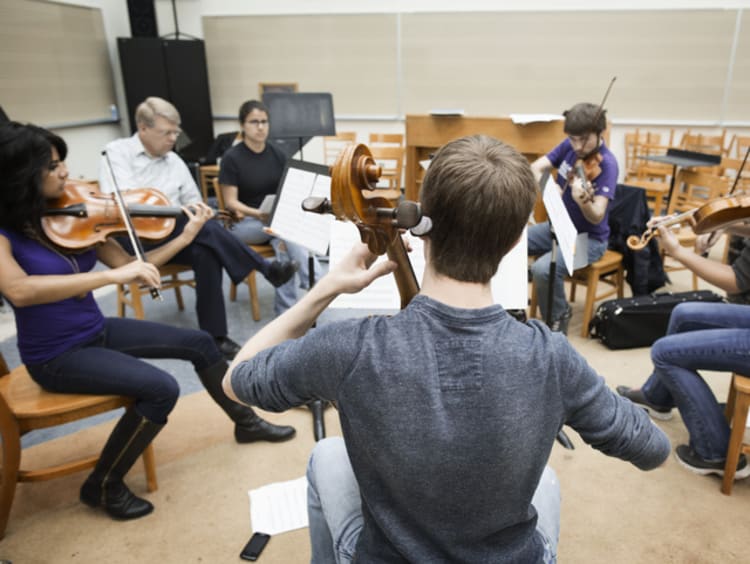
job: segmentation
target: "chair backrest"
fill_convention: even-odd
[[[746,192],[750,191],[750,158],[743,168],[742,166],[744,159],[744,154],[742,158],[737,158],[723,157],[721,163],[722,174],[730,179],[731,182],[730,187],[734,182],[740,170],[742,170],[740,178],[737,182],[737,186],[735,189],[735,193],[742,191]]]
[[[324,160],[325,164],[334,164],[338,156],[345,147],[356,143],[356,132],[340,132],[333,136],[323,136]]]
[[[634,134],[626,135],[626,182],[636,178],[643,180],[658,180],[663,181],[672,174],[672,166],[668,164],[658,163],[646,160],[642,157],[662,155],[666,154],[667,150],[672,144],[674,131],[670,130],[669,139],[662,143],[662,134],[657,132],[643,131],[636,129]]]
[[[212,184],[214,192],[216,196],[217,204],[219,210],[224,210],[226,209],[225,205],[224,196],[219,183],[218,175],[212,179]]]
[[[726,156],[731,158],[744,159],[744,157],[750,147],[750,136],[740,136],[735,134],[732,138],[726,153]]]
[[[702,134],[692,134],[689,130],[684,133],[680,144],[680,148],[687,150],[716,155],[724,155],[726,150],[725,147],[726,131],[725,129],[719,134],[710,135]]]
[[[396,189],[401,187],[401,180],[402,176],[404,151],[401,147],[393,146],[382,146],[374,145],[369,148],[376,163],[382,167],[381,181],[387,182],[389,188]]]
[[[731,186],[727,177],[684,169],[680,169],[675,180],[674,190],[668,208],[667,213],[688,211],[702,205],[715,198],[725,195]]]
[[[368,139],[369,146],[378,145],[389,145],[403,147],[404,145],[404,135],[400,133],[370,133]]]

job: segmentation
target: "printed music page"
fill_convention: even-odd
[[[559,188],[550,175],[546,184],[543,195],[543,202],[556,236],[558,244],[558,248],[563,258],[569,275],[572,275],[574,267],[574,256],[576,251],[577,231],[565,207],[560,193]]]
[[[300,245],[318,255],[325,255],[329,246],[331,230],[331,225],[334,221],[333,215],[327,214],[319,214],[304,211],[301,206],[302,201],[309,196],[317,196],[330,198],[330,176],[296,168],[290,166],[277,196],[277,200],[268,232],[280,238]]]
[[[528,303],[527,252],[526,231],[524,230],[519,242],[513,250],[503,259],[491,284],[495,303],[499,303],[506,309],[525,309]],[[400,310],[400,297],[394,276],[388,275],[378,279],[367,288],[356,294],[341,294],[332,303],[330,308],[351,309],[388,310],[395,311]],[[356,243],[360,241],[359,233],[354,224],[348,222],[334,221],[331,228],[330,267],[333,268],[352,247]],[[409,256],[417,281],[421,284],[425,266],[422,239],[409,235],[408,239],[412,248]],[[378,258],[378,261],[388,260],[385,255]]]

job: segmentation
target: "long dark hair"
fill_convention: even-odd
[[[45,201],[42,189],[44,174],[49,168],[52,157],[52,146],[57,149],[60,160],[64,160],[67,154],[67,146],[63,139],[50,131],[31,124],[23,124],[11,121],[0,125],[0,226],[23,232],[30,230],[39,234],[41,227],[41,217],[45,207]]]

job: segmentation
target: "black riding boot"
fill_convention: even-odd
[[[228,367],[226,361],[220,361],[219,363],[198,372],[201,382],[212,398],[225,412],[235,424],[235,438],[238,443],[247,443],[257,441],[281,442],[292,438],[296,432],[292,426],[277,426],[262,419],[249,407],[238,403],[227,397],[222,386],[222,381]]]
[[[130,408],[125,413],[113,430],[92,473],[81,487],[80,496],[81,501],[92,507],[102,507],[110,516],[120,519],[136,519],[153,511],[153,504],[134,495],[123,482],[124,476],[165,424],[157,424],[138,414],[134,409]]]

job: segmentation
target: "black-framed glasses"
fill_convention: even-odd
[[[249,120],[245,123],[247,123],[255,127],[263,126],[267,126],[269,122],[268,120],[260,120],[252,119],[254,120]]]

